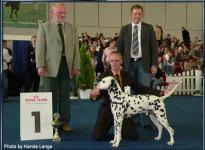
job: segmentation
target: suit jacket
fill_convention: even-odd
[[[157,45],[156,36],[153,28],[152,25],[142,22],[141,27],[141,40],[142,58],[142,62],[144,70],[148,73],[150,73],[150,69],[152,65],[158,66],[157,65]],[[130,55],[132,40],[132,24],[127,24],[129,25],[122,26],[121,29],[118,40],[118,51],[122,53],[124,63],[123,64],[124,70],[127,71],[129,70],[130,60]]]
[[[160,96],[160,92],[162,91],[158,90],[148,87],[146,87],[142,85],[133,79],[127,72],[123,71],[121,71],[120,76],[121,74],[121,79],[122,85],[123,87],[128,86],[130,86],[135,92],[135,94],[148,94]],[[101,90],[100,92],[100,96],[99,94],[98,99],[101,99],[101,97],[104,101],[103,102],[105,105],[110,104],[110,98],[108,94],[107,90]],[[111,70],[110,70],[106,72],[102,75],[100,80],[105,77],[109,76],[113,76],[113,74]]]
[[[46,71],[46,72],[45,76],[52,77],[56,77],[59,69],[62,53],[62,44],[60,36],[58,31],[58,27],[55,22],[51,21],[47,22],[39,25],[39,28],[37,36],[36,47],[36,66],[37,68],[41,67],[45,67]],[[76,27],[66,22],[65,21],[64,26],[64,27],[65,53],[68,66],[70,75],[71,77],[71,71],[73,66],[80,68],[79,42],[78,37],[78,36]]]

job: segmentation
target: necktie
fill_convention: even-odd
[[[115,77],[116,80],[120,86],[122,88],[122,83],[120,77],[120,75],[116,74]],[[123,90],[124,89],[122,89],[122,90]]]
[[[134,56],[138,56],[139,52],[139,48],[138,35],[138,29],[137,25],[135,25],[133,31],[132,47],[132,53]]]
[[[65,52],[65,50],[64,37],[62,28],[62,24],[58,24],[58,29],[60,37],[62,42],[62,47],[63,45],[62,50],[62,54],[66,53]]]

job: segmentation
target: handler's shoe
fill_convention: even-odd
[[[66,132],[70,132],[73,131],[73,127],[72,129],[68,124],[63,124],[62,126],[62,130]]]

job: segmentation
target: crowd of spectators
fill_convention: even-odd
[[[197,38],[197,37],[193,40],[187,40],[189,41],[182,40],[180,41],[176,36],[169,34],[166,35],[166,37],[163,37],[163,31],[161,26],[157,25],[156,24],[155,33],[156,31],[156,36],[158,47],[158,68],[159,72],[162,72],[167,76],[184,72],[185,71],[193,69],[197,69],[201,70],[203,65],[203,56],[202,54],[203,50],[203,46],[202,41]],[[90,54],[92,58],[93,65],[97,74],[105,72],[103,71],[109,67],[109,55],[112,51],[116,51],[117,49],[117,42],[118,36],[117,32],[113,37],[105,37],[102,33],[98,33],[93,37],[91,37],[87,32],[83,32],[79,38],[80,42],[81,43],[85,44],[87,50]],[[183,37],[183,32],[184,28],[182,28],[182,35]]]

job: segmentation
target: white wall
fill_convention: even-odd
[[[96,32],[101,32],[105,34],[105,36],[114,36],[114,33],[119,32],[121,26],[130,23],[130,7],[135,4],[139,4],[143,6],[144,10],[144,21],[153,25],[157,24],[161,25],[164,31],[165,35],[169,33],[178,37],[181,39],[181,27],[183,26],[189,30],[192,39],[197,35],[201,40],[202,36],[202,19],[203,15],[202,13],[203,9],[202,6],[203,6],[202,2],[74,2],[65,2],[68,11],[66,19],[69,22],[76,25],[78,28],[79,35],[83,32],[88,32],[92,36],[94,36]],[[31,35],[36,33],[36,29],[28,29],[30,30],[21,29],[5,28],[4,34],[16,34]],[[51,6],[52,2],[48,4]]]

